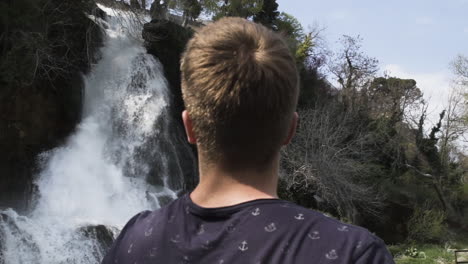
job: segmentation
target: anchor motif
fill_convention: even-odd
[[[253,216],[258,216],[260,213],[260,209],[258,208],[256,208],[252,213]]]
[[[153,228],[151,228],[145,231],[145,236],[147,237],[151,235],[153,230]]]
[[[338,256],[335,249],[332,250],[328,253],[325,255],[327,259],[333,260],[338,258]]]
[[[146,221],[146,223],[150,224],[149,223],[154,219],[154,214],[151,214],[151,218],[150,216]]]
[[[202,246],[202,248],[207,249],[207,250],[211,248],[210,242],[211,243],[210,241],[206,241]]]
[[[358,241],[358,245],[357,243],[356,248],[361,248],[362,246],[362,241]]]
[[[229,224],[226,228],[227,232],[231,233],[235,231],[235,227],[234,224],[230,223],[232,224]]]
[[[176,236],[172,238],[169,240],[174,243],[178,243],[181,242],[180,237],[181,236],[177,234],[178,235],[174,235]]]
[[[129,254],[132,252],[133,244],[134,243],[130,244],[128,251],[128,255]]]
[[[308,236],[310,239],[315,240],[320,239],[319,232],[317,231],[313,231],[311,236],[311,234],[309,232]]]
[[[348,231],[348,226],[344,226],[344,225],[340,227],[339,226],[338,231],[344,232],[348,232],[349,230]]]
[[[281,248],[281,252],[284,254],[287,254],[289,252],[289,248],[290,246],[288,241],[287,243],[285,243],[282,249]]]
[[[299,213],[296,217],[295,215],[295,219],[300,220],[304,220],[305,219],[302,213]]]
[[[200,235],[204,233],[205,231],[203,223],[202,225],[201,223],[197,232],[198,235]]]
[[[276,231],[277,227],[276,229],[275,223],[271,223],[263,228],[266,230],[264,231],[268,232],[272,232]]]
[[[170,216],[170,217],[168,221],[168,223],[173,223],[175,219],[175,215],[174,215]]]
[[[151,248],[149,253],[150,257],[155,257],[156,255],[157,249],[158,248],[155,247]]]
[[[247,244],[249,244],[245,241],[243,241],[239,247],[238,246],[239,250],[244,251],[248,250]]]
[[[189,214],[190,213],[189,208],[189,206],[186,206],[185,209],[186,214]]]
[[[224,259],[220,259],[222,260],[219,260],[219,264],[223,264],[224,263]]]

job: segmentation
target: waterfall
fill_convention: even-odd
[[[139,211],[159,208],[160,202],[175,199],[181,187],[170,182],[181,182],[184,177],[178,161],[174,161],[174,132],[170,130],[172,122],[168,113],[170,97],[160,63],[145,51],[140,38],[141,24],[134,21],[134,15],[100,6],[107,14],[107,21],[99,21],[105,29],[106,35],[100,59],[85,78],[85,97],[83,118],[76,130],[63,146],[41,155],[42,167],[36,181],[38,192],[34,207],[27,215],[19,215],[12,209],[0,211],[0,264],[39,263],[49,264],[64,263],[99,263],[108,244],[128,220]]]

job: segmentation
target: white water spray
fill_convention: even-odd
[[[37,180],[39,195],[35,209],[27,216],[21,216],[11,209],[0,212],[0,264],[41,263],[47,264],[66,263],[98,263],[103,256],[96,233],[100,229],[88,228],[97,225],[105,225],[116,232],[134,215],[140,211],[159,207],[158,197],[165,196],[173,199],[177,196],[167,185],[156,187],[147,184],[146,178],[150,176],[154,177],[152,167],[157,166],[161,183],[167,183],[168,173],[167,159],[155,143],[159,140],[165,140],[164,135],[166,114],[168,103],[167,84],[163,76],[160,63],[151,56],[146,54],[140,40],[130,37],[129,31],[141,32],[141,28],[136,28],[129,15],[100,6],[108,15],[106,30],[106,37],[100,61],[85,78],[86,90],[83,120],[64,146],[44,154],[45,165]]]

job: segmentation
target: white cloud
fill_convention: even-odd
[[[439,114],[447,104],[450,88],[452,76],[448,70],[436,72],[412,72],[405,69],[399,65],[394,64],[390,64],[383,67],[383,70],[391,76],[408,79],[414,79],[417,83],[418,86],[424,94],[424,98],[429,105],[428,112],[428,118],[431,124],[427,125],[434,125],[438,120]]]

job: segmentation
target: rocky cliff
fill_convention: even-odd
[[[171,95],[171,113],[175,122],[173,125],[174,135],[178,134],[182,134],[184,139],[185,132],[182,125],[181,114],[184,108],[184,104],[182,98],[181,87],[180,64],[180,59],[186,44],[193,34],[193,30],[189,28],[183,27],[176,23],[166,20],[153,19],[151,22],[145,24],[142,34],[148,53],[157,57],[163,66],[166,78],[170,87]],[[187,154],[187,141],[182,142],[174,136],[174,142],[177,142],[176,154],[180,160],[186,161],[181,163],[185,168],[182,168],[183,171],[196,173],[187,173],[185,176],[184,190],[192,189],[198,181],[198,177],[196,171],[197,164],[192,155]],[[196,155],[195,147],[191,146],[193,155]]]
[[[0,28],[3,33],[0,39],[0,168],[0,207],[12,207],[18,209],[25,209],[30,196],[33,191],[33,176],[39,167],[38,154],[58,146],[74,129],[81,116],[83,93],[82,74],[88,71],[102,40],[102,31],[87,15],[104,16],[92,0],[53,0],[49,1],[17,0],[10,0],[0,3],[1,16]]]

